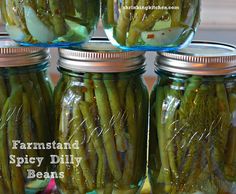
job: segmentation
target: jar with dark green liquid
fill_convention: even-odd
[[[51,178],[32,176],[32,172],[37,173],[51,172],[49,156],[52,150],[33,149],[33,143],[46,143],[52,141],[53,133],[53,127],[50,123],[52,119],[51,109],[52,105],[52,86],[47,73],[47,69],[49,65],[49,51],[46,49],[42,49],[34,47],[30,48],[12,47],[8,48],[0,48],[0,176],[0,193],[13,194],[30,194],[44,191]],[[39,164],[35,159],[41,157],[43,161]],[[8,45],[8,44],[1,41],[1,45]],[[31,144],[29,149],[26,144]]]
[[[152,189],[152,193],[160,194],[236,194],[236,47],[220,43],[208,42],[193,42],[189,47],[174,53],[160,53],[157,58],[156,67],[156,71],[158,78],[151,94],[151,105],[149,161],[149,177]]]
[[[148,118],[148,94],[147,89],[143,82],[142,75],[144,72],[144,57],[142,52],[123,52],[113,47],[106,41],[96,43],[92,42],[88,44],[89,46],[83,50],[69,49],[60,49],[59,70],[61,73],[61,78],[55,90],[54,100],[55,102],[56,137],[58,142],[63,143],[68,143],[72,145],[77,141],[78,147],[65,150],[58,150],[58,156],[70,155],[79,158],[81,162],[68,165],[63,164],[59,164],[57,168],[57,172],[63,172],[64,176],[57,180],[57,185],[61,193],[113,194],[118,193],[122,194],[139,193],[146,177],[147,130]]]

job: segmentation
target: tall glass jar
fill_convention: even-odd
[[[95,43],[91,42],[85,50],[78,50],[60,49],[59,71],[61,72],[61,78],[55,90],[54,100],[56,109],[55,110],[57,136],[57,140],[62,143],[77,144],[79,146],[66,150],[59,150],[58,156],[72,155],[70,156],[81,160],[70,165],[60,164],[56,170],[65,175],[56,181],[59,189],[62,193],[84,193],[113,194],[118,193],[122,194],[139,193],[145,180],[146,164],[147,131],[148,117],[148,94],[147,89],[143,82],[142,75],[144,71],[144,58],[143,53],[137,52],[122,52],[112,47],[107,41]],[[93,48],[100,49],[94,51]]]
[[[154,0],[150,1],[144,0],[122,0],[118,1],[114,0],[102,0],[103,4],[103,22],[106,34],[110,40],[114,45],[126,50],[152,50],[156,51],[176,50],[187,46],[191,41],[196,31],[200,21],[200,0]]]
[[[50,109],[52,105],[52,90],[51,83],[48,77],[47,72],[49,53],[47,49],[31,48],[0,48],[0,162],[1,166],[0,171],[0,193],[13,194],[35,193],[44,190],[49,182],[49,178],[37,177],[35,173],[43,173],[49,171],[49,156],[50,150],[37,150],[33,148],[34,143],[45,143],[51,141],[52,133],[52,125],[49,124],[52,117]],[[43,160],[36,160],[41,157]]]
[[[181,50],[176,53],[161,53],[157,59],[157,69],[158,79],[153,89],[151,96],[151,120],[149,164],[149,176],[153,193],[164,194],[236,194],[236,48],[232,46],[218,43],[204,42],[193,42],[188,49]]]
[[[43,46],[47,47],[52,46],[63,46],[78,45],[90,39],[96,27],[99,18],[100,8],[100,0],[48,0],[50,1],[42,0],[23,0],[19,1],[9,0],[2,0],[0,5],[1,11],[1,15],[6,25],[6,30],[12,39],[25,46]]]

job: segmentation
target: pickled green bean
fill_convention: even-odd
[[[8,98],[5,103],[3,109],[1,118],[0,129],[0,153],[1,159],[2,173],[2,177],[4,177],[4,181],[6,185],[6,191],[10,193],[12,193],[11,180],[11,175],[9,169],[8,157],[9,157],[8,149],[5,149],[8,147],[7,130],[7,121],[9,118],[10,113],[9,112],[9,98]]]
[[[147,141],[146,143],[148,131],[144,130],[148,128],[148,121],[147,123],[148,117],[148,102],[149,100],[148,91],[143,83],[142,79],[137,77],[136,82],[135,90],[134,92],[136,97],[135,102],[135,109],[137,113],[137,127],[138,131],[137,144],[138,149],[136,152],[135,161],[135,165],[134,170],[135,168],[134,178],[134,182],[136,185],[140,181],[140,177],[145,177],[146,167],[146,161],[142,158],[146,158],[147,154]]]
[[[230,180],[234,178],[236,175],[236,170],[234,166],[236,162],[236,126],[233,125],[230,130],[229,133],[228,139],[227,150],[225,154],[225,169],[224,169],[226,177],[230,179]],[[234,112],[236,109],[236,93],[234,93],[229,95],[229,106],[231,114],[234,114]]]
[[[95,149],[98,156],[97,178],[96,182],[97,184],[97,188],[101,188],[103,185],[105,178],[105,166],[106,168],[105,154],[103,150],[103,146],[102,141],[97,132],[97,128],[92,116],[90,113],[90,108],[88,103],[84,102],[80,102],[80,108],[84,119],[86,124],[87,134],[89,135],[88,138],[92,140],[91,141],[93,144]]]
[[[125,9],[122,7],[127,6],[131,6],[134,1],[130,0],[125,0],[124,3],[125,1],[124,6],[122,3],[122,6],[119,18],[118,19],[116,30],[116,34],[117,40],[120,44],[125,45],[126,43],[126,34],[128,30],[130,17],[132,17],[132,11],[128,9]]]
[[[64,143],[69,141],[68,134],[69,136],[69,121],[70,111],[63,106],[61,110],[59,128],[59,141],[60,143]],[[59,164],[58,168],[59,172],[64,172],[64,177],[59,180],[61,185],[65,188],[69,190],[68,188],[72,185],[72,176],[71,178],[72,172],[72,168],[69,167],[71,166],[67,166],[64,164]],[[58,152],[59,157],[60,156],[67,155],[69,154],[69,151],[67,150],[61,149]]]
[[[59,36],[64,35],[66,32],[66,27],[65,22],[61,14],[62,10],[62,8],[60,6],[60,1],[58,0],[50,0],[49,2],[49,6],[51,11],[53,15],[53,18],[52,16],[51,21],[53,25],[55,34]]]
[[[93,190],[95,186],[95,179],[93,175],[92,174],[88,161],[86,153],[87,152],[86,149],[85,133],[83,131],[81,124],[83,123],[83,119],[78,102],[73,105],[73,117],[71,133],[70,138],[73,143],[76,140],[78,140],[81,148],[76,151],[76,156],[80,157],[81,159],[80,166],[82,171],[85,178],[85,183],[86,181],[89,190]]]
[[[166,148],[166,137],[162,121],[163,118],[162,111],[163,102],[165,98],[165,93],[164,88],[160,87],[157,87],[156,94],[156,109],[157,127],[157,131],[159,143],[160,156],[162,165],[163,167],[163,171],[160,171],[160,175],[158,176],[164,176],[165,192],[170,192],[171,190],[171,180],[170,167],[169,163],[168,154],[163,148]]]
[[[115,136],[117,151],[120,152],[125,152],[127,149],[127,141],[125,135],[124,124],[122,108],[120,102],[118,89],[116,86],[113,75],[111,74],[104,74],[104,77],[103,75],[105,86],[107,91],[108,97],[110,104],[113,120],[114,126]]]
[[[111,111],[109,106],[110,105],[106,103],[109,102],[107,92],[104,84],[101,80],[101,75],[97,74],[94,74],[93,79],[95,87],[95,94],[97,103],[98,111],[100,119],[102,130],[103,141],[106,152],[106,153],[109,157],[107,158],[111,173],[114,176],[115,180],[120,180],[122,176],[122,175],[118,161],[117,154],[115,147],[114,135],[113,130],[111,124],[111,118],[112,120]]]
[[[1,115],[3,108],[7,98],[7,90],[5,82],[3,77],[0,77],[0,89],[1,93],[0,98],[0,115]]]
[[[129,141],[128,148],[126,156],[124,170],[123,169],[122,183],[130,185],[132,183],[134,174],[133,175],[135,164],[136,158],[135,158],[137,150],[137,136],[138,138],[137,129],[137,125],[136,120],[137,122],[137,117],[135,107],[135,97],[133,87],[134,82],[132,81],[131,81],[128,86],[126,94],[126,107],[125,109],[127,117],[127,124],[129,136]]]
[[[17,140],[19,136],[18,135],[17,133],[19,124],[19,117],[22,107],[22,100],[23,88],[19,86],[13,86],[12,89],[11,95],[9,99],[9,110],[10,114],[7,127],[8,141],[8,146],[10,147],[9,151],[9,155],[15,155],[16,157],[20,157],[21,155],[20,150],[14,149],[11,148],[11,144],[13,140]],[[24,182],[24,177],[21,169],[17,167],[13,164],[14,165],[9,165],[11,176],[11,182],[13,194],[23,194],[25,193]]]

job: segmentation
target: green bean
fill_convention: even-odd
[[[132,43],[131,45],[138,42],[138,40],[142,31],[141,31],[135,26],[139,24],[140,22],[141,24],[145,16],[146,12],[146,10],[144,9],[137,9],[134,14],[134,18],[131,23],[130,26],[130,27],[128,35],[127,43]],[[147,0],[139,0],[137,4],[137,6],[147,6],[149,5],[149,1]]]
[[[63,7],[62,12],[63,10],[63,17],[64,15],[68,16],[72,16],[72,17],[76,15],[76,10],[74,4],[74,0],[61,0],[60,3],[60,5],[61,3]],[[85,5],[86,7],[86,2],[83,2]]]
[[[62,8],[60,6],[60,1],[58,0],[50,0],[49,2],[49,6],[52,13],[53,17],[51,17],[51,21],[53,25],[55,34],[59,36],[66,34],[66,29],[65,22],[62,15],[61,16]]]
[[[8,160],[9,156],[8,149],[5,148],[8,148],[7,129],[7,122],[9,118],[10,114],[9,113],[9,98],[8,98],[5,103],[3,109],[1,118],[0,129],[0,152],[2,171],[2,177],[4,177],[4,181],[6,185],[6,192],[11,193],[12,193],[11,182],[11,176],[9,170],[9,165]]]
[[[82,170],[80,166],[76,167],[73,166],[73,175],[72,180],[73,186],[74,186],[76,190],[73,191],[74,193],[77,190],[79,193],[79,194],[86,193],[87,191],[87,189],[85,179],[83,175]],[[72,149],[71,152],[71,154],[75,156],[77,155],[76,150]]]
[[[186,126],[188,131],[186,139],[187,147],[189,148],[188,152],[187,157],[189,157],[184,160],[184,165],[182,171],[182,177],[187,179],[188,177],[188,173],[191,172],[191,169],[193,165],[194,157],[198,149],[198,136],[200,136],[203,134],[206,127],[206,120],[205,115],[207,115],[208,111],[208,106],[207,108],[206,103],[208,98],[209,88],[206,84],[202,84],[199,89],[195,97],[194,101],[194,105],[188,112],[192,113],[188,116],[188,117],[186,121],[187,122],[187,126]],[[211,130],[209,129],[207,128],[207,130]],[[195,119],[198,118],[197,120]]]
[[[22,141],[26,143],[35,141],[35,138],[32,130],[31,119],[30,104],[27,96],[24,92],[23,94],[22,105],[22,129],[21,133]],[[38,155],[36,150],[32,149],[29,149],[25,152],[28,156],[33,157],[37,157]],[[33,168],[37,167],[35,165],[30,165],[29,167]]]
[[[78,103],[73,106],[74,107],[73,112],[72,131],[71,131],[72,133],[70,139],[72,139],[72,141],[78,140],[80,144],[80,149],[77,150],[77,154],[81,159],[80,165],[87,183],[88,189],[93,190],[95,186],[95,181],[90,168],[86,154],[86,149],[85,145],[86,141],[84,133],[82,128],[81,125],[83,123],[82,114],[79,107],[79,105]]]
[[[59,142],[62,143],[68,142],[69,128],[69,122],[70,112],[64,103],[62,106],[59,123]],[[61,185],[67,190],[69,189],[67,188],[71,185],[72,181],[71,177],[72,173],[72,169],[71,166],[68,166],[60,163],[58,167],[58,171],[60,172],[64,172],[64,177],[59,179]],[[58,154],[59,156],[68,155],[69,153],[69,151],[68,150],[60,149]]]
[[[165,192],[170,192],[171,190],[171,178],[169,161],[168,157],[168,153],[163,150],[163,148],[166,148],[166,137],[164,129],[164,123],[162,122],[163,116],[162,110],[163,102],[165,98],[165,93],[164,88],[160,87],[157,87],[156,96],[156,109],[157,127],[157,131],[159,143],[160,156],[163,168],[163,169],[164,170],[159,172],[164,174],[163,175],[165,183]]]
[[[42,22],[49,28],[53,25],[52,24],[50,20],[50,16],[47,12],[49,11],[49,8],[47,4],[47,1],[43,0],[37,0],[35,3],[36,10],[34,11],[38,14],[37,15]]]
[[[9,17],[7,9],[6,1],[5,0],[1,0],[0,3],[1,17],[2,18],[4,22],[8,23],[8,25],[12,26],[10,25],[15,25],[15,24],[12,18],[10,17]]]
[[[156,119],[157,121],[156,112],[156,98],[157,92],[156,94],[157,88],[157,83],[156,83],[153,88],[151,93],[150,100],[150,107],[151,105],[150,112],[150,120],[149,145],[148,164],[149,174],[149,178],[151,185],[158,185],[158,183],[156,182],[164,182],[164,177],[161,181],[160,179],[157,180],[156,177],[159,177],[159,174],[162,175],[164,174],[160,172],[161,170],[162,165],[160,161],[161,161],[160,156],[160,152],[158,148],[158,141],[157,128],[156,123],[157,125]],[[155,193],[157,193],[156,189],[152,188],[154,194]],[[158,189],[157,188],[159,194],[159,187]]]
[[[85,19],[87,14],[86,11],[86,2],[83,0],[77,1],[79,0],[73,0],[73,3],[76,10],[78,12],[81,14],[81,18]]]
[[[134,170],[135,168],[134,175],[134,181],[137,186],[139,182],[144,176],[145,178],[146,169],[147,143],[147,137],[148,131],[146,130],[148,127],[148,103],[149,99],[148,92],[143,82],[142,78],[136,78],[135,93],[136,98],[135,101],[136,108],[135,109],[137,113],[137,132],[138,136],[137,137],[137,149],[135,158],[135,165]]]
[[[35,85],[39,85],[40,87],[38,88],[39,96],[43,97],[42,98],[42,104],[45,105],[40,108],[44,109],[45,113],[47,116],[44,117],[46,121],[44,122],[48,123],[47,126],[49,133],[47,134],[53,134],[53,126],[49,125],[49,122],[53,116],[52,112],[51,112],[53,100],[52,101],[53,95],[52,97],[53,90],[50,85],[50,82],[44,72],[37,72],[39,73],[35,74],[37,77],[37,79],[35,79]]]
[[[167,102],[167,112],[165,115],[165,129],[168,143],[166,148],[168,153],[170,166],[171,170],[177,180],[178,177],[177,162],[175,159],[175,148],[174,141],[176,137],[175,131],[176,123],[177,110],[181,102],[181,91],[182,83],[175,81],[177,82],[173,82],[169,90],[167,97],[168,101]]]
[[[130,18],[132,17],[132,11],[128,9],[125,9],[122,7],[131,6],[134,1],[130,0],[125,0],[122,5],[122,6],[119,18],[118,19],[116,30],[117,31],[115,31],[118,43],[120,43],[122,45],[126,45],[126,35],[128,30]]]
[[[2,177],[2,173],[0,173],[1,178],[0,179],[0,193],[6,193],[6,189],[4,183],[4,181]]]
[[[95,87],[95,93],[98,110],[102,131],[103,138],[103,142],[105,147],[109,168],[110,166],[111,174],[114,176],[115,180],[120,180],[122,176],[117,156],[117,152],[115,148],[114,135],[113,130],[111,124],[111,118],[112,120],[111,111],[109,106],[109,102],[108,97],[105,87],[105,86],[101,79],[101,75],[97,74],[94,74],[93,79]]]
[[[0,115],[1,115],[3,108],[4,105],[6,101],[7,97],[7,90],[5,82],[3,77],[0,77],[0,89],[1,93],[0,98]]]
[[[12,25],[20,26],[21,25],[19,20],[15,14],[13,9],[12,9],[14,6],[13,1],[11,0],[7,1],[3,4],[7,3],[6,4],[6,14],[7,12],[9,19],[10,17],[12,21]]]
[[[13,91],[12,89],[11,95],[9,99],[9,108],[10,114],[8,122],[7,130],[8,138],[8,146],[10,147],[9,151],[9,155],[15,155],[16,157],[20,157],[21,155],[19,150],[11,148],[12,141],[17,140],[18,138],[18,134],[17,134],[19,123],[19,118],[22,107],[22,100],[23,88],[19,86],[13,86]],[[21,169],[17,167],[14,164],[9,166],[10,168],[11,175],[12,189],[14,194],[23,194],[25,193],[24,188],[24,177]]]
[[[171,26],[174,27],[178,27],[180,24],[182,8],[183,0],[174,0],[174,1],[173,5],[177,7],[178,7],[178,9],[172,10],[171,13]]]
[[[117,87],[119,94],[120,104],[123,111],[125,107],[125,98],[127,87],[129,82],[127,78],[124,79],[121,75],[119,76],[118,74]]]
[[[113,184],[112,183],[108,183],[107,185],[106,183],[105,189],[103,194],[112,194],[113,192]]]
[[[91,25],[87,25],[89,30],[92,30],[90,31],[94,30],[94,23],[97,22],[98,22],[99,18],[98,19],[99,13],[97,10],[97,7],[99,2],[96,0],[91,0],[91,4],[90,2],[88,7],[87,5],[87,20],[84,21],[87,22]],[[96,20],[93,18],[97,18]]]
[[[43,10],[45,11],[47,8],[47,1],[43,0],[37,0],[37,5],[38,11]]]
[[[229,132],[228,140],[227,147],[226,145],[227,149],[225,155],[225,166],[224,168],[225,176],[231,180],[232,179],[236,176],[236,170],[234,166],[236,162],[236,126],[233,124]],[[236,93],[232,93],[230,94],[229,95],[229,106],[231,114],[235,114],[236,106]],[[233,116],[233,120],[234,118],[236,116]]]
[[[127,149],[127,141],[125,135],[125,129],[124,125],[123,114],[120,102],[118,89],[116,86],[114,78],[114,75],[110,74],[104,74],[104,81],[108,96],[108,97],[110,104],[114,125],[115,134],[116,146],[118,152],[125,152]]]
[[[153,10],[151,14],[145,19],[143,21],[136,24],[136,29],[133,31],[132,36],[130,35],[127,40],[127,46],[132,46],[136,44],[137,42],[137,38],[134,38],[138,36],[139,36],[140,32],[144,31],[148,29],[149,29],[155,25],[156,21],[158,21],[165,13],[165,11],[164,10],[160,10],[156,9],[158,10]],[[164,1],[162,0],[161,1],[160,6],[164,5]]]
[[[178,147],[177,154],[177,160],[178,166],[180,166],[184,157],[184,155],[186,151],[187,150],[183,148],[182,145],[186,143],[183,142],[187,139],[184,136],[182,140],[181,137],[182,130],[188,126],[185,125],[189,123],[185,123],[187,122],[189,115],[189,110],[191,110],[194,106],[194,100],[198,91],[202,81],[201,77],[195,76],[193,76],[188,79],[188,83],[185,89],[184,95],[181,101],[181,104],[178,113],[179,113],[180,125],[181,126],[178,137],[179,138],[177,144],[179,148]],[[184,131],[188,132],[187,130]]]
[[[46,108],[42,105],[42,101],[43,97],[41,95],[40,89],[37,83],[34,83],[36,82],[32,80],[32,81],[29,80],[29,76],[24,74],[19,76],[22,83],[24,91],[25,91],[28,97],[29,100],[30,98],[30,104],[32,116],[33,121],[35,122],[36,134],[36,139],[41,142],[45,142],[45,137],[49,138],[51,136],[47,134],[45,134],[49,132],[47,125],[49,124],[43,121],[46,119],[46,113],[44,108]],[[32,74],[31,79],[33,76]]]
[[[91,75],[86,73],[84,81],[84,86],[86,89],[85,96],[84,94],[85,101],[89,103],[90,105],[90,109],[92,110],[89,110],[92,114],[94,118],[96,118],[97,112],[96,104],[94,94],[93,85],[93,81],[91,79]],[[87,143],[88,145],[88,150],[89,156],[88,154],[89,160],[89,161],[92,172],[94,172],[94,176],[95,174],[95,173],[97,165],[97,161],[95,148],[92,141],[89,139]],[[91,134],[87,132],[87,136],[90,137],[91,135]]]
[[[62,77],[58,83],[54,91],[53,96],[53,109],[54,121],[55,129],[57,129],[59,128],[60,118],[61,106],[62,100],[61,100],[64,95],[67,85],[66,78],[64,77]],[[55,133],[58,133],[58,130],[55,130]],[[55,134],[57,138],[59,136]]]
[[[73,118],[72,123],[71,136],[70,138],[73,143],[76,140],[78,140],[80,144],[80,149],[77,150],[75,155],[81,158],[80,166],[82,171],[85,178],[85,183],[86,181],[89,190],[93,190],[95,186],[95,181],[89,166],[88,160],[86,154],[86,146],[85,148],[86,143],[85,134],[86,134],[83,130],[82,126],[83,120],[82,114],[80,110],[79,104],[77,101],[73,106]]]
[[[223,165],[224,155],[226,148],[228,137],[229,132],[230,128],[230,119],[231,119],[230,115],[230,111],[227,94],[224,84],[223,83],[216,83],[216,91],[217,99],[218,99],[220,122],[221,120],[217,133],[217,137],[214,137],[218,140],[215,145],[215,150],[214,154],[216,162],[220,165]]]
[[[89,137],[93,143],[95,149],[98,156],[98,160],[97,179],[97,188],[101,188],[103,185],[105,177],[105,166],[106,168],[105,154],[103,150],[103,146],[102,141],[99,136],[96,125],[92,116],[90,113],[90,108],[88,103],[84,102],[80,102],[80,108],[84,119],[86,124],[87,134],[89,134]]]
[[[34,97],[38,98],[38,99],[41,109],[40,107],[41,121],[42,125],[44,128],[43,132],[44,134],[44,138],[43,136],[44,141],[52,141],[52,128],[49,124],[50,117],[50,113],[46,113],[49,111],[50,107],[46,107],[50,104],[47,103],[51,103],[50,101],[50,90],[48,87],[48,91],[44,91],[47,90],[47,86],[45,86],[46,88],[42,87],[43,83],[39,82],[40,81],[44,78],[38,79],[38,77],[39,73],[30,73],[29,76],[33,85],[35,91],[35,95],[37,92],[37,96]],[[45,117],[44,115],[49,115]],[[49,97],[49,100],[46,99],[48,99]],[[39,113],[39,110],[38,111]]]
[[[128,132],[129,136],[128,149],[125,158],[125,163],[123,172],[122,183],[126,185],[130,185],[132,183],[134,174],[132,173],[136,170],[134,169],[135,165],[135,157],[137,150],[137,136],[138,138],[137,131],[137,125],[136,120],[137,122],[137,117],[135,107],[135,99],[133,87],[134,81],[131,81],[128,86],[126,94],[126,106],[125,111],[127,115],[127,120]]]
[[[114,0],[107,0],[107,13],[108,17],[107,15],[108,19],[108,23],[109,25],[113,25],[115,23],[114,18]]]
[[[49,80],[45,74],[44,72],[40,72],[36,74],[37,78],[38,78],[38,82],[39,86],[40,86],[39,91],[41,91],[43,99],[45,103],[46,111],[50,110],[52,106],[52,97],[53,89]],[[50,114],[48,114],[48,118],[51,118]]]

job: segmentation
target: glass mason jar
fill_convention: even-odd
[[[70,150],[59,150],[58,154],[60,158],[68,154],[73,158],[79,157],[80,161],[70,165],[60,164],[57,169],[59,173],[64,173],[63,177],[57,180],[58,189],[63,193],[93,193],[122,194],[139,193],[145,180],[146,164],[146,159],[148,112],[148,94],[147,89],[143,82],[142,75],[144,71],[144,58],[143,53],[137,52],[122,52],[110,46],[109,42],[91,42],[86,50],[78,50],[60,49],[59,71],[61,72],[61,78],[55,90],[54,98],[55,104],[57,139],[61,144],[68,143],[72,146]],[[72,148],[73,144],[77,144],[77,147]],[[93,50],[92,48],[99,48],[99,50]]]
[[[52,127],[48,122],[53,118],[50,110],[52,103],[52,88],[46,71],[48,66],[49,54],[48,50],[36,48],[1,48],[0,51],[0,161],[1,165],[0,172],[0,193],[15,194],[35,193],[44,190],[49,182],[49,178],[36,177],[35,174],[39,172],[43,173],[49,171],[49,156],[50,150],[37,150],[33,148],[34,143],[48,142],[52,136]],[[41,164],[37,163],[39,156],[43,159]]]
[[[100,0],[50,0],[49,1],[43,0],[30,0],[32,1],[24,0],[19,1],[9,0],[3,0],[1,3],[1,14],[6,26],[6,30],[12,39],[25,46],[43,46],[47,47],[52,46],[63,46],[78,45],[90,39],[96,27],[99,18],[100,6]]]
[[[200,21],[200,0],[155,0],[150,1],[144,0],[123,0],[119,1],[111,0],[102,0],[103,4],[103,22],[106,34],[113,44],[123,49],[132,50],[157,50],[161,51],[168,50],[176,50],[187,46],[191,41],[195,33]]]
[[[232,46],[219,43],[207,42],[202,42],[198,41],[191,44],[189,48],[181,50],[175,53],[160,53],[157,59],[157,69],[158,79],[153,89],[151,96],[151,119],[149,167],[149,176],[153,194],[235,194],[236,192],[236,48]]]

